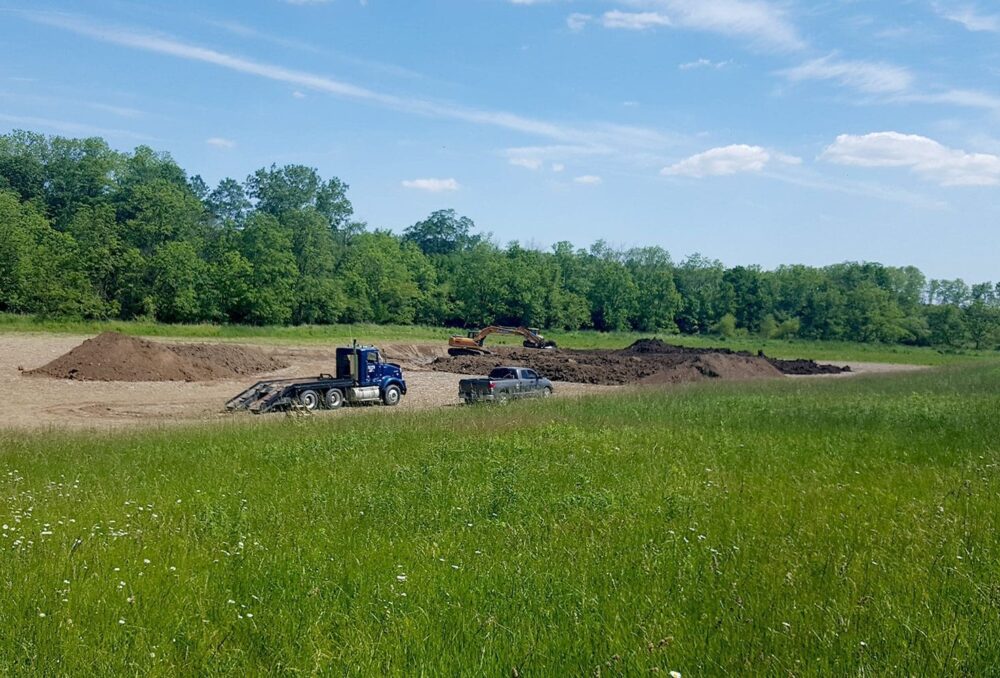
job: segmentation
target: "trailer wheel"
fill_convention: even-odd
[[[402,395],[401,389],[396,385],[389,385],[384,391],[382,400],[386,406],[395,406],[400,402]]]
[[[312,411],[318,409],[321,401],[318,393],[314,390],[306,390],[300,393],[298,397],[300,404],[307,410]]]
[[[340,408],[344,402],[344,392],[336,388],[331,388],[326,393],[325,399],[326,407],[331,410]]]

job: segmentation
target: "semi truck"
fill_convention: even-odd
[[[335,374],[321,374],[315,377],[264,380],[256,383],[227,402],[226,407],[230,411],[245,410],[258,414],[275,411],[299,408],[307,410],[337,409],[345,405],[382,404],[389,406],[397,406],[407,391],[406,383],[399,365],[384,360],[379,349],[373,346],[356,345],[336,348]]]

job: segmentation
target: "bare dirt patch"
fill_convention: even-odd
[[[643,339],[622,350],[563,350],[555,351],[496,347],[490,356],[447,356],[435,358],[430,365],[431,369],[468,374],[484,374],[494,367],[513,364],[529,367],[551,379],[579,383],[608,385],[684,383],[708,379],[741,380],[781,377],[785,374],[834,374],[850,370],[846,367],[819,364],[810,360],[781,360],[728,349],[703,349],[675,346],[656,339]]]
[[[160,381],[207,381],[263,373],[286,367],[286,363],[255,348],[224,344],[165,344],[112,332],[105,332],[80,344],[65,354],[40,367],[25,372],[25,376],[32,376],[91,381],[118,381],[137,382]]]
[[[50,334],[0,334],[0,391],[6,395],[0,401],[0,430],[76,429],[101,430],[211,422],[240,422],[263,421],[284,415],[255,416],[248,413],[229,413],[224,410],[225,402],[259,379],[300,377],[332,372],[335,364],[335,346],[265,345],[247,346],[235,343],[181,343],[168,339],[155,342],[172,349],[187,345],[195,355],[211,352],[247,349],[258,352],[283,367],[252,376],[232,376],[205,381],[89,381],[75,379],[25,377],[23,370],[30,371],[52,362],[79,346],[88,337]],[[446,352],[445,348],[430,344],[385,343],[380,346],[387,358],[403,365],[409,391],[398,407],[364,407],[320,412],[312,416],[333,422],[342,417],[365,414],[392,416],[393,412],[422,410],[461,405],[457,394],[460,375],[428,369],[428,363]],[[614,387],[556,383],[556,397],[615,391]]]

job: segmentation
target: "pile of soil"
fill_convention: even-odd
[[[656,339],[643,339],[622,350],[566,350],[550,351],[497,347],[492,349],[493,355],[440,357],[430,364],[431,369],[466,374],[485,374],[494,367],[502,365],[518,365],[532,368],[551,380],[605,385],[682,383],[710,379],[742,380],[780,377],[785,374],[827,374],[850,370],[830,365],[821,365],[809,360],[780,360],[728,349],[704,349],[675,346]]]
[[[286,364],[256,349],[232,345],[212,344],[162,344],[113,332],[106,332],[84,342],[64,355],[39,368],[23,372],[25,375],[96,381],[206,381],[251,375],[283,368]]]

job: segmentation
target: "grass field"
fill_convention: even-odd
[[[138,336],[182,338],[261,343],[348,344],[354,339],[367,343],[388,342],[446,342],[449,335],[463,332],[459,329],[421,326],[368,324],[278,327],[259,327],[235,325],[176,325],[151,322],[43,320],[25,316],[0,313],[0,332],[38,332],[72,334],[96,334],[107,330]],[[792,340],[765,340],[753,337],[723,338],[711,336],[661,335],[669,342],[692,347],[723,347],[754,352],[762,350],[774,358],[810,358],[820,360],[876,362],[904,364],[940,365],[962,364],[992,359],[1000,361],[1000,351],[940,350],[934,348],[827,341]],[[622,348],[641,338],[649,337],[651,333],[578,331],[572,332],[550,331],[546,336],[557,341],[560,347],[581,349],[600,348]],[[520,338],[494,335],[487,340],[491,344],[520,345]]]
[[[98,435],[0,433],[0,674],[75,675],[345,674],[354,675],[633,675],[677,671],[685,675],[990,675],[1000,659],[1000,365],[992,363],[889,377],[700,385],[667,391],[408,414],[379,410],[351,418],[276,418],[251,424]]]

